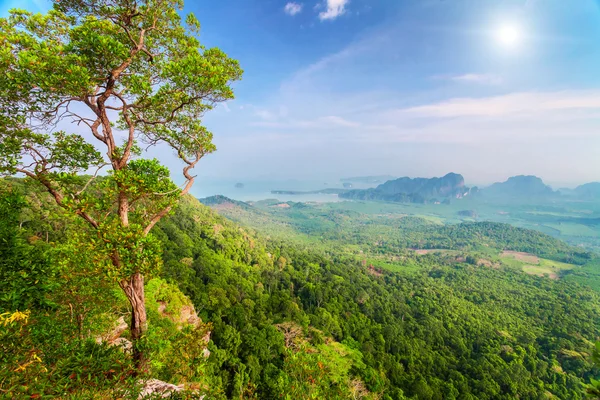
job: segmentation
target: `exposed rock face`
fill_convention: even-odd
[[[96,342],[101,343],[105,342],[110,345],[119,346],[126,352],[131,351],[132,347],[132,343],[128,339],[120,337],[129,327],[125,321],[122,315],[117,321],[116,319],[114,328],[105,334],[101,336],[96,337]]]
[[[144,382],[140,382],[143,384],[143,388],[138,397],[138,400],[150,398],[154,399],[159,398],[169,398],[175,393],[183,391],[184,389],[183,385],[176,385],[155,379],[151,379]],[[198,395],[197,399],[202,400],[206,396],[202,395]]]
[[[507,181],[495,183],[489,187],[482,190],[483,194],[487,196],[524,197],[528,197],[551,196],[557,194],[538,177],[521,175],[519,176],[510,177]]]
[[[127,339],[120,337],[108,343],[114,346],[119,346],[121,347],[123,351],[128,353],[132,351],[132,342]]]
[[[188,324],[190,325],[197,326],[201,321],[197,314],[193,305],[186,305],[182,306],[180,310],[179,315],[172,315],[165,312],[167,307],[167,303],[159,300],[158,310],[159,314],[164,317],[170,319],[178,325],[178,329],[182,329],[183,326]]]
[[[110,342],[115,340],[121,336],[121,334],[127,330],[129,326],[128,325],[125,321],[123,316],[122,316],[116,321],[116,325],[114,329],[108,333],[108,334],[105,338],[106,341]]]
[[[160,317],[168,319],[174,323],[179,330],[188,325],[198,327],[202,321],[198,316],[192,303],[177,287],[159,279],[153,279],[147,283],[146,308],[157,310]],[[129,326],[122,315],[116,320],[112,329],[103,335],[96,337],[96,343],[106,343],[110,345],[121,347],[126,352],[130,352],[132,348],[132,342],[121,336],[128,330]],[[206,347],[210,340],[210,331],[201,339]],[[211,353],[207,348],[203,348],[203,357],[208,358]],[[168,300],[154,300],[156,297]],[[170,296],[163,296],[167,292]]]
[[[159,314],[164,317],[170,319],[177,324],[177,328],[181,330],[183,326],[188,324],[190,325],[197,326],[201,323],[201,319],[198,316],[192,304],[182,306],[178,316],[174,316],[165,312],[167,305],[164,301],[159,301],[158,310]],[[209,331],[202,339],[205,345],[209,344],[211,332]],[[203,348],[203,357],[208,358],[211,354],[208,348]]]
[[[465,185],[463,175],[450,173],[440,178],[413,178],[405,177],[394,180],[388,181],[378,186],[376,190],[386,195],[394,195],[399,193],[412,194],[419,194],[424,197],[452,197],[456,194],[461,194]]]
[[[461,198],[469,194],[470,189],[466,188],[463,176],[455,173],[451,173],[439,178],[413,178],[405,177],[388,181],[380,185],[373,189],[359,190],[351,190],[345,193],[339,194],[340,197],[345,198],[361,200],[376,200],[400,202],[405,202],[424,203],[430,200],[440,198]]]

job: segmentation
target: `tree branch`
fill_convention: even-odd
[[[57,204],[64,209],[68,209],[68,207],[63,203],[64,195],[54,188],[49,180],[41,174],[36,174],[24,169],[17,168],[17,172],[22,173],[31,178],[41,183],[46,189],[54,198]],[[79,210],[75,210],[75,213],[89,223],[94,229],[98,229],[99,225],[97,221],[92,217],[88,214],[83,211]]]

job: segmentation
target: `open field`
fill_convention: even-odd
[[[523,266],[523,271],[528,274],[533,275],[539,276],[544,277],[542,276],[547,276],[551,279],[558,279],[559,277],[557,273],[551,268],[547,267],[537,266],[525,265],[527,266]]]
[[[511,257],[519,261],[522,261],[528,263],[539,264],[540,260],[537,256],[527,253],[523,252],[509,251],[503,251],[501,255],[504,257]]]
[[[582,224],[574,223],[548,223],[544,225],[554,229],[560,232],[560,235],[571,236],[579,236],[594,237],[598,237],[599,235],[598,227],[593,228]]]
[[[546,276],[552,279],[559,279],[561,275],[562,271],[568,271],[574,269],[574,265],[557,261],[541,258],[530,253],[511,251],[504,251],[500,253],[501,260],[508,266],[519,269],[528,274],[539,276]]]

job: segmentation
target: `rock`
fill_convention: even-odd
[[[143,383],[143,387],[138,397],[138,400],[144,399],[148,397],[157,398],[166,398],[170,397],[173,393],[183,391],[183,385],[176,385],[155,379],[150,379],[142,383]]]
[[[139,383],[144,385],[137,399],[139,400],[145,399],[149,397],[153,399],[160,398],[169,398],[175,393],[180,392],[184,390],[184,386],[171,384],[157,379],[150,379]],[[192,397],[185,397],[188,398],[192,398],[202,400],[205,398],[205,395],[201,395],[197,394],[195,397],[192,393]]]
[[[132,342],[127,339],[119,337],[112,341],[107,343],[113,346],[117,346],[121,347],[123,351],[127,353],[131,352],[132,348]]]
[[[167,303],[163,301],[159,301],[158,307],[158,311],[161,316],[165,318],[168,318],[178,325],[178,329],[181,330],[183,326],[188,324],[190,325],[197,326],[201,321],[196,312],[193,305],[185,305],[181,307],[180,311],[178,316],[171,315],[166,312]]]
[[[193,306],[194,305],[186,305],[188,306],[183,306],[180,313],[180,321],[182,322],[186,322],[194,326],[197,326],[201,321],[196,312]]]
[[[100,344],[101,343],[106,342],[110,344],[114,343],[129,327],[125,321],[122,315],[116,322],[116,326],[112,330],[101,336],[96,337],[96,342]]]

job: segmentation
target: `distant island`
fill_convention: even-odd
[[[483,195],[487,197],[543,197],[559,195],[559,193],[552,190],[552,188],[544,183],[541,178],[530,175],[521,175],[508,178],[505,182],[498,182],[482,190]]]
[[[239,182],[235,184],[234,187],[238,189],[242,189],[244,188],[244,184]]]
[[[450,173],[440,178],[412,178],[406,177],[390,180],[380,185],[375,188],[350,190],[338,195],[342,198],[356,200],[370,200],[396,202],[421,203],[439,203],[440,199],[461,198],[470,194],[472,190],[465,186],[464,179],[462,175],[454,173]]]
[[[563,189],[555,191],[538,177],[530,175],[521,175],[510,177],[505,182],[497,182],[487,187],[480,189],[476,186],[467,188],[462,174],[448,173],[442,177],[426,178],[414,178],[406,177],[390,179],[374,187],[363,189],[353,189],[353,183],[372,183],[389,176],[372,176],[345,178],[341,179],[344,188],[328,188],[308,191],[288,190],[272,190],[270,194],[283,195],[335,194],[343,199],[352,200],[431,204],[450,204],[450,200],[476,196],[490,200],[513,199],[555,198],[561,196],[575,197],[584,200],[600,199],[600,182],[593,182],[582,185],[574,189]]]

